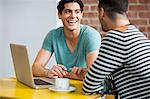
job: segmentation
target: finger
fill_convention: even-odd
[[[69,73],[67,71],[62,71],[63,76],[65,76]]]
[[[76,74],[77,74],[78,68],[77,67],[73,67],[72,70],[73,73]]]
[[[54,75],[52,76],[58,76],[58,73],[54,70],[53,69],[51,73]]]
[[[66,72],[67,69],[64,65],[60,64],[58,64],[56,65],[62,68],[62,70],[65,70]]]
[[[58,73],[62,73],[60,72],[63,71],[62,67],[59,65],[54,65],[53,69]]]
[[[88,69],[86,68],[82,68],[82,73],[85,74],[87,73]]]
[[[54,65],[51,69],[51,73],[54,75],[58,75],[58,73],[54,70],[58,67]]]
[[[78,68],[77,70],[77,74],[80,74],[82,72],[82,68]]]
[[[57,73],[59,77],[63,77],[63,76],[60,70],[58,69],[60,68],[57,68],[53,71],[57,72]]]
[[[68,73],[63,77],[70,78],[71,78],[69,73]]]
[[[66,75],[66,71],[65,73],[62,67],[64,66],[58,64],[56,65],[54,65],[53,68],[55,72],[56,72],[59,77],[64,77],[62,76]]]
[[[61,66],[59,66],[57,67],[59,71],[63,74],[66,73],[66,69],[65,71]]]
[[[59,65],[58,68],[56,69],[58,69],[60,74],[59,74],[61,77],[66,75],[67,73],[67,71],[62,69]]]

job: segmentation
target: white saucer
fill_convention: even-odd
[[[52,85],[49,87],[49,90],[56,92],[71,92],[76,90],[76,88],[72,86],[71,86],[67,89],[66,90],[62,89],[58,89],[54,87],[56,86]]]

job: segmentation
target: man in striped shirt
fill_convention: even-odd
[[[98,10],[99,14],[99,18],[102,28],[103,31],[107,32],[105,37],[103,38],[98,57],[96,59],[90,68],[85,76],[85,78],[83,84],[83,90],[85,94],[97,94],[102,93],[104,89],[103,87],[104,78],[105,80],[109,74],[113,77],[113,81],[117,92],[121,99],[150,99],[150,41],[133,25],[131,25],[127,17],[126,13],[128,9],[128,0],[99,0]]]

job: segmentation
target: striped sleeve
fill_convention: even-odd
[[[123,38],[124,38],[122,34],[121,36],[117,31],[110,31],[106,37],[102,40],[102,43],[100,48],[98,57],[97,58],[94,62],[89,70],[90,71],[86,74],[85,79],[83,85],[83,90],[85,94],[101,93],[101,92],[103,88],[102,83],[104,79],[105,79],[107,75],[111,74],[111,72],[112,72],[118,68],[119,68],[123,65],[124,61],[125,50]]]

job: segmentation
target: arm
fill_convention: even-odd
[[[43,49],[39,49],[41,50],[39,51],[37,56],[32,66],[33,75],[36,76],[42,76],[46,77],[47,75],[48,69],[45,69],[46,64],[47,64],[51,57],[51,56],[50,52],[47,51]]]
[[[112,34],[112,37],[109,34],[108,38],[106,37],[105,36],[105,40],[103,40],[100,48],[98,56],[91,66],[86,75],[83,84],[83,92],[87,94],[101,93],[101,92],[103,89],[103,85],[102,85],[105,78],[113,72],[118,68],[119,68],[124,65],[123,64],[125,60],[125,55],[124,57],[125,50],[125,46],[121,46],[124,45],[124,42],[122,42],[123,37],[117,38],[115,37],[117,36]],[[112,38],[116,38],[116,39],[117,40],[111,39]]]
[[[57,76],[61,77],[66,73],[62,72],[64,73],[61,72],[64,71],[66,69],[63,65],[57,64],[51,67],[53,68],[49,69],[46,69],[45,67],[50,59],[53,52],[54,52],[53,45],[53,41],[54,43],[56,39],[54,38],[57,38],[57,35],[54,34],[57,34],[57,30],[51,30],[46,36],[43,43],[42,47],[39,52],[34,62],[32,67],[33,75],[35,76],[39,76],[50,77]]]
[[[64,66],[59,64],[55,65],[50,69],[46,69],[45,67],[49,60],[50,60],[51,56],[50,52],[47,51],[43,49],[41,49],[38,54],[34,62],[32,67],[33,75],[35,76],[39,76],[50,77],[57,76],[62,77],[67,74],[66,69]]]

